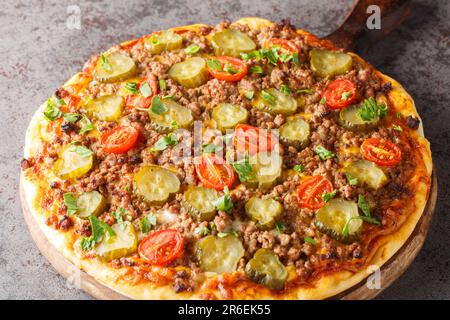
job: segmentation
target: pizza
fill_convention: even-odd
[[[354,53],[347,52],[285,22],[278,24],[258,18],[245,18],[232,23],[224,22],[214,26],[198,24],[161,31],[117,45],[89,59],[82,69],[56,91],[35,113],[27,130],[22,172],[22,188],[28,209],[52,245],[72,263],[104,285],[128,297],[138,299],[322,299],[335,296],[367,278],[369,268],[380,267],[405,243],[423,213],[430,189],[432,166],[431,152],[412,98],[398,82],[378,71]]]

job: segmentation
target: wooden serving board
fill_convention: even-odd
[[[401,276],[410,265],[418,254],[425,240],[430,224],[436,204],[437,194],[437,180],[436,175],[433,171],[432,178],[432,182],[428,201],[423,214],[420,219],[413,232],[401,249],[387,262],[381,267],[381,288],[377,290],[367,288],[365,280],[335,297],[332,298],[345,300],[356,299],[372,299],[394,282],[397,278]],[[73,277],[73,271],[77,268],[53,247],[40,229],[28,206],[25,193],[21,182],[20,189],[20,198],[23,210],[24,217],[34,241],[42,254],[63,277],[68,278]],[[80,288],[97,299],[110,299],[119,300],[128,299],[128,297],[124,296],[96,281],[93,277],[80,270]]]

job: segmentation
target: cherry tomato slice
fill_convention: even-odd
[[[180,232],[170,229],[168,230],[159,230],[152,233],[142,240],[142,241],[139,245],[138,250],[140,257],[152,265],[164,266],[174,260],[181,255],[184,244],[184,239]]]
[[[313,176],[303,181],[301,185],[297,188],[297,195],[300,206],[315,210],[319,209],[325,205],[325,203],[322,198],[322,194],[325,192],[329,193],[333,191],[333,187],[330,181],[326,178],[322,176]]]
[[[240,80],[247,74],[248,68],[246,64],[241,59],[225,56],[215,57],[212,59],[220,62],[222,67],[221,70],[215,70],[208,66],[209,73],[215,78],[231,82],[235,82]],[[231,69],[234,72],[230,72]]]
[[[380,138],[370,138],[365,140],[362,144],[360,148],[362,156],[367,160],[371,161],[381,166],[393,166],[400,162],[402,154],[401,149],[397,145],[390,141]]]
[[[212,188],[216,190],[221,191],[226,187],[230,188],[233,184],[235,180],[235,176],[234,171],[231,166],[223,159],[213,154],[204,154],[200,159],[196,161],[195,166],[196,171],[199,178],[203,185],[208,188]]]
[[[139,135],[139,130],[132,126],[120,126],[108,131],[103,135],[100,142],[103,146],[103,152],[108,153],[120,154],[126,152],[134,146],[137,140]]]
[[[279,46],[287,53],[291,54],[300,52],[299,51],[299,47],[292,41],[280,38],[272,38],[268,43],[268,47]]]
[[[343,79],[339,80],[335,80],[328,84],[322,95],[322,98],[325,98],[325,102],[329,109],[334,110],[338,109],[342,109],[351,104],[355,101],[357,88],[355,83],[350,80]]]
[[[141,85],[144,83],[148,83],[150,87],[152,93],[149,97],[145,97],[139,92],[138,94],[130,95],[126,96],[125,103],[128,107],[144,108],[145,109],[149,108],[151,106],[151,102],[154,95],[157,94],[158,90],[158,83],[156,80],[152,79],[147,79],[137,84],[137,89],[139,90]]]
[[[275,149],[277,142],[277,138],[268,131],[269,130],[259,128],[244,124],[238,124],[235,128],[233,139],[234,146],[237,152],[243,153],[248,152],[249,155],[252,156],[260,152],[269,152]]]

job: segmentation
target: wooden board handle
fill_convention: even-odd
[[[350,51],[363,51],[388,34],[400,25],[403,21],[407,19],[411,13],[410,0],[356,0],[353,5],[349,13],[340,27],[325,38],[331,41],[337,46]],[[374,13],[367,10],[370,5],[375,5],[379,7],[381,28],[370,30],[367,25],[368,18]]]

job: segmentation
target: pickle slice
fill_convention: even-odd
[[[315,73],[321,77],[332,77],[338,75],[343,74],[351,70],[352,66],[352,58],[350,55],[343,53],[317,49],[312,49],[310,52],[310,58],[311,68]]]
[[[84,193],[79,196],[77,200],[77,213],[78,217],[83,218],[87,218],[92,215],[97,216],[101,213],[106,209],[106,200],[104,196],[99,192],[94,190],[90,192]]]
[[[249,36],[244,33],[237,30],[226,29],[216,33],[212,36],[211,40],[211,44],[214,50],[216,56],[232,56],[236,57],[243,53],[252,51],[256,49],[256,44]]]
[[[301,149],[305,148],[308,144],[310,131],[309,124],[304,120],[298,117],[293,119],[289,120],[279,128],[280,139],[284,144],[296,147],[296,148]]]
[[[100,120],[105,121],[117,121],[120,119],[124,105],[124,100],[122,96],[116,95],[105,95],[90,101],[88,103],[86,108],[89,114]]]
[[[221,103],[214,107],[212,111],[212,117],[215,121],[217,125],[218,129],[224,132],[228,129],[232,129],[237,125],[242,123],[246,123],[248,118],[248,111],[242,106],[225,103]]]
[[[236,270],[239,260],[244,256],[245,250],[240,240],[235,235],[230,235],[223,237],[219,237],[210,235],[203,238],[197,242],[195,251],[201,270],[205,272],[226,273],[232,273]]]
[[[54,169],[56,175],[62,179],[75,179],[80,177],[89,172],[93,165],[93,153],[88,154],[84,154],[77,151],[80,146],[75,144],[68,144],[62,148],[60,153],[59,158],[55,163]],[[89,149],[85,148],[87,151],[91,151]]]
[[[251,165],[253,166],[254,178],[244,182],[243,183],[251,187],[258,187],[264,190],[271,188],[276,182],[281,175],[282,171],[282,157],[276,152],[261,152],[249,159]]]
[[[175,50],[182,48],[183,42],[183,38],[178,34],[170,30],[162,32],[158,34],[154,34],[144,40],[144,46],[150,53],[155,54],[159,54],[164,51],[168,51]]]
[[[149,112],[152,128],[161,133],[167,133],[172,131],[178,128],[189,128],[193,122],[193,118],[192,111],[188,108],[182,106],[171,99],[165,98],[161,100],[167,111],[161,114],[157,114],[153,112]]]
[[[116,235],[102,241],[99,245],[95,247],[95,251],[99,259],[103,261],[109,261],[123,257],[131,254],[135,252],[137,247],[137,237],[136,232],[133,226],[130,222],[123,222],[123,225],[115,224],[111,227]]]
[[[256,108],[264,111],[274,115],[279,114],[289,115],[295,113],[297,109],[297,101],[292,96],[284,94],[284,93],[274,88],[271,88],[266,90],[259,92],[254,100],[252,101],[252,105]]]
[[[214,203],[214,201],[218,199],[219,195],[217,191],[213,189],[202,187],[196,187],[189,187],[185,193],[184,192],[183,206],[190,214],[200,221],[211,221],[214,217],[216,213],[216,209]]]
[[[356,203],[352,201],[345,200],[341,198],[336,198],[331,200],[323,207],[319,209],[316,213],[315,225],[318,230],[336,240],[343,243],[352,243],[358,239],[358,234],[362,226],[363,222],[361,219],[353,219],[359,216],[358,207]],[[346,224],[349,219],[352,219],[349,224],[348,234],[344,235],[342,232]]]
[[[142,167],[134,177],[134,181],[135,193],[143,198],[148,203],[156,205],[162,204],[167,201],[170,195],[178,192],[180,186],[180,182],[176,174],[169,170],[158,166],[151,165]]]
[[[283,206],[278,201],[269,198],[263,199],[257,197],[253,197],[246,203],[245,208],[246,214],[253,220],[257,222],[258,227],[262,229],[269,229],[274,227],[275,221],[279,218],[283,211]]]
[[[288,276],[288,272],[286,268],[280,261],[277,255],[272,251],[266,248],[261,248],[256,252],[251,260],[247,264],[245,269],[247,276],[254,281],[274,290],[282,290],[284,287]]]
[[[375,128],[378,123],[380,119],[378,116],[375,116],[373,120],[369,121],[364,121],[359,115],[358,117],[358,112],[363,105],[352,105],[345,108],[340,111],[339,116],[339,123],[344,127],[350,130],[357,131],[362,131],[371,129]]]
[[[115,82],[124,80],[132,76],[137,72],[137,68],[134,61],[129,57],[123,54],[116,52],[104,55],[105,62],[102,58],[99,58],[94,71],[94,76],[97,81],[104,82]]]
[[[388,179],[382,169],[373,162],[365,160],[359,160],[353,162],[347,166],[344,170],[345,172],[350,174],[358,179],[359,184],[364,184],[375,190],[381,188],[387,183]]]
[[[189,88],[194,88],[206,83],[209,77],[209,73],[206,66],[206,62],[203,58],[197,57],[193,57],[181,62],[174,64],[170,69],[168,73],[170,77],[184,87]]]

